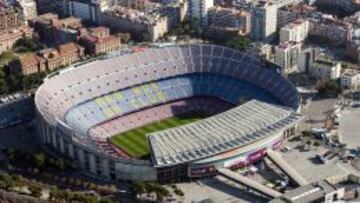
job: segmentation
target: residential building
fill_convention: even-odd
[[[11,50],[16,41],[24,37],[29,37],[31,38],[33,34],[33,29],[29,27],[25,26],[11,30],[6,31],[4,32],[0,32],[0,53],[1,53],[5,51]]]
[[[351,13],[360,10],[360,1],[358,0],[317,0],[316,2],[317,6],[324,7],[330,7],[334,9],[339,10],[346,11],[344,12]]]
[[[41,40],[45,43],[52,46],[61,44],[77,40],[80,33],[81,35],[81,30],[83,27],[81,21],[81,19],[73,17],[63,18],[65,19],[59,19],[59,15],[51,13],[47,13],[39,16],[29,21],[29,23],[39,34]]]
[[[278,9],[276,5],[270,2],[266,2],[262,1],[255,4],[253,5],[251,9],[251,38],[256,41],[260,41],[269,42],[273,40],[274,40],[276,34],[277,28],[277,11]]]
[[[317,13],[317,8],[309,5],[307,4],[301,3],[299,4],[291,4],[284,7],[278,9],[277,16],[277,28],[279,29],[300,18],[305,19],[310,18]]]
[[[303,42],[307,37],[308,36],[309,28],[309,24],[308,20],[302,19],[298,19],[285,26],[280,29],[280,43],[286,42],[287,41],[291,41],[299,43]]]
[[[226,8],[217,6],[215,7],[214,7],[209,10],[208,19],[208,24],[211,26],[216,26],[228,28],[237,29],[241,35],[247,35],[250,33],[251,23],[250,17],[250,13],[245,11],[239,10],[232,8]]]
[[[351,24],[344,21],[342,21],[332,18],[323,16],[322,18],[318,19],[314,19],[314,18],[309,20],[309,35],[320,38],[326,39],[335,45],[346,45],[347,41],[351,40],[353,31],[353,28]]]
[[[314,61],[316,60],[317,56],[317,51],[316,49],[308,48],[306,49],[301,51],[298,56],[298,71],[301,72],[310,73],[310,64]]]
[[[8,6],[0,6],[0,31],[6,31],[14,29],[22,26],[25,24],[24,19],[23,13],[21,8],[14,6],[6,7]]]
[[[327,59],[317,59],[310,64],[310,67],[309,72],[311,76],[316,78],[318,79],[329,80],[336,79],[340,78],[341,72],[341,64],[338,62],[334,62]]]
[[[55,13],[62,17],[65,17],[70,15],[69,10],[69,1],[71,0],[36,0],[38,14],[53,13]]]
[[[301,44],[295,42],[289,41],[287,42],[283,42],[279,44],[279,45],[275,47],[275,64],[279,65],[281,67],[282,73],[290,73],[294,71],[297,71],[298,57],[298,56],[301,51]]]
[[[32,53],[24,56],[10,63],[9,67],[11,73],[20,73],[26,75],[46,71],[52,71],[61,67],[70,65],[84,57],[84,48],[77,44],[72,42],[64,44],[57,47],[58,48],[53,48],[42,50],[36,53]]]
[[[25,21],[25,24],[28,24],[28,21],[31,19],[35,18],[37,15],[37,6],[35,0],[18,0],[19,4],[21,7],[23,12],[23,16]]]
[[[360,73],[358,70],[350,69],[345,69],[343,73],[341,74],[340,79],[340,83],[343,88],[356,89],[358,89],[360,86]]]
[[[156,12],[145,12],[137,10],[130,9],[119,6],[115,6],[102,13],[101,20],[101,24],[109,27],[114,32],[128,32],[132,34],[136,38],[142,40],[155,41],[166,33],[168,32],[168,18],[160,13]]]
[[[166,16],[168,20],[168,29],[170,30],[174,28],[181,23],[186,19],[187,7],[188,6],[184,3],[167,3],[167,4],[160,7],[158,12],[162,15]]]
[[[121,45],[121,41],[120,37],[112,35],[110,35],[110,32],[108,28],[104,27],[98,27],[94,28],[90,28],[89,30],[89,34],[81,37],[79,43],[85,48],[86,54],[93,55],[97,55],[103,53],[107,53],[118,50],[119,49]]]
[[[11,62],[9,65],[11,73],[19,73],[23,75],[28,75],[40,72],[42,72],[46,71],[45,59],[36,55],[37,54],[27,54],[16,60]]]
[[[68,7],[69,11],[69,15],[73,16],[92,23],[97,23],[99,22],[101,13],[105,11],[110,8],[110,4],[109,0],[94,0],[90,1],[78,0],[69,0],[69,5]]]
[[[273,52],[273,48],[272,45],[260,42],[256,42],[252,43],[251,47],[247,48],[246,51],[248,53],[253,56],[270,61],[273,61],[274,56]]]
[[[355,62],[359,63],[360,65],[360,41],[358,40],[350,40],[352,41],[348,41],[346,45],[346,49],[345,53],[347,57]]]
[[[187,16],[189,20],[189,21],[193,21],[196,19],[200,25],[207,25],[208,23],[208,13],[211,7],[212,8],[214,5],[214,0],[188,0],[187,3],[188,7],[187,12],[188,10],[188,14]]]
[[[149,4],[148,0],[117,0],[117,3],[116,4],[121,6],[133,9],[144,11],[147,6],[148,2]]]

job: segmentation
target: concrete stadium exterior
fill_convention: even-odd
[[[71,158],[85,173],[94,177],[112,180],[129,180],[158,181],[180,180],[186,178],[198,178],[213,175],[217,167],[235,168],[250,164],[264,156],[268,148],[274,149],[280,146],[283,140],[294,133],[301,116],[296,113],[299,108],[299,96],[294,86],[275,71],[267,68],[257,59],[238,51],[220,46],[199,44],[200,45],[185,45],[160,48],[153,48],[132,54],[107,58],[62,71],[47,78],[37,91],[35,98],[40,139],[45,146],[55,150]],[[188,151],[178,151],[185,156],[175,158],[155,150],[161,145],[158,134],[148,136],[151,146],[151,160],[139,160],[130,158],[107,142],[112,135],[152,121],[151,116],[148,120],[136,117],[137,122],[121,123],[125,120],[133,119],[131,115],[156,107],[164,109],[171,115],[177,113],[169,103],[186,101],[186,108],[203,108],[207,105],[212,110],[212,103],[203,105],[207,98],[218,99],[234,106],[250,101],[208,119],[218,119],[227,118],[235,108],[247,112],[246,104],[260,114],[263,108],[269,110],[256,125],[245,125],[243,131],[237,136],[223,137],[218,146],[227,146],[218,151],[212,149],[203,156],[187,155]],[[194,129],[212,120],[191,124]],[[267,117],[274,125],[265,125]],[[167,157],[163,163],[158,161],[163,155]],[[249,140],[246,136],[256,135]],[[271,116],[275,111],[279,116]],[[113,126],[105,126],[111,121]],[[256,121],[244,119],[249,123]],[[224,127],[225,131],[234,129]],[[214,137],[205,137],[211,141]],[[275,103],[270,105],[264,102]]]

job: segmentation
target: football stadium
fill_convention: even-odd
[[[135,53],[108,57],[74,67],[69,68],[47,77],[37,91],[35,98],[40,137],[44,146],[72,159],[85,173],[94,177],[112,180],[125,180],[160,181],[181,180],[213,176],[218,168],[238,168],[254,163],[265,156],[267,149],[277,149],[286,138],[292,135],[303,118],[298,112],[300,100],[296,88],[276,71],[267,67],[259,60],[245,53],[221,46],[205,44],[194,44],[145,49]]]

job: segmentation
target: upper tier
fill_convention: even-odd
[[[253,96],[260,100],[263,95],[270,100],[297,110],[299,106],[299,96],[295,88],[290,82],[273,70],[264,68],[259,61],[239,51],[215,45],[184,45],[170,47],[149,49],[142,52],[100,60],[77,67],[63,71],[59,74],[45,80],[36,93],[35,100],[38,111],[49,123],[55,126],[58,121],[65,123],[78,132],[85,135],[89,128],[108,119],[127,113],[126,107],[121,104],[121,98],[128,102],[134,110],[153,105],[191,96],[203,95],[208,96],[214,96],[234,103],[238,102],[239,96],[245,95],[246,99]],[[262,90],[260,94],[254,94],[250,91],[244,94],[246,87],[256,87],[251,89]],[[157,97],[152,97],[147,93],[154,93]],[[144,88],[151,89],[146,93]],[[130,95],[123,95],[127,91]],[[170,87],[175,90],[166,89]],[[172,92],[177,92],[172,96]]]

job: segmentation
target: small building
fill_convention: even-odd
[[[293,41],[299,43],[303,42],[307,37],[308,36],[309,28],[309,24],[308,20],[303,19],[299,19],[285,26],[280,29],[280,43],[288,41]]]
[[[22,8],[21,8],[18,6],[13,6],[1,5],[0,8],[0,31],[6,31],[18,28],[25,25],[25,22],[23,13]]]
[[[37,54],[28,54],[10,63],[10,71],[13,73],[19,73],[23,75],[27,75],[45,71],[46,69],[45,63],[45,59],[36,55]]]
[[[134,10],[126,8],[119,6],[115,6],[102,13],[101,18],[101,24],[108,26],[114,32],[129,32],[140,40],[146,40],[154,42],[164,35],[168,32],[169,25],[168,18],[160,13],[156,12],[151,13]]]
[[[29,54],[11,62],[9,65],[11,73],[19,73],[25,75],[46,71],[52,71],[61,67],[70,65],[79,60],[84,56],[84,48],[77,44],[72,42],[63,44],[56,48],[46,49],[38,52],[34,54]]]
[[[251,22],[250,17],[250,13],[245,11],[239,10],[237,10],[233,8],[225,8],[217,6],[210,9],[209,12],[208,17],[208,21],[209,25],[214,26],[219,26],[221,27],[237,29],[241,35],[248,35],[250,32]]]
[[[360,87],[360,73],[358,70],[350,69],[345,69],[345,71],[341,74],[340,79],[340,83],[343,88],[352,89],[356,89]]]
[[[4,52],[5,51],[11,50],[16,41],[24,37],[30,37],[30,39],[33,35],[33,29],[27,26],[23,26],[23,27],[10,30],[2,32],[0,32],[0,53]]]
[[[329,203],[338,201],[342,199],[344,195],[345,189],[343,188],[338,188],[329,183],[328,181],[324,180],[320,180],[319,182],[313,183],[303,186],[297,188],[289,191],[286,191],[283,196],[280,197],[272,200],[271,199],[270,203],[293,203],[314,202],[322,202]]]
[[[65,19],[59,19],[59,15],[51,13],[47,13],[39,16],[29,21],[29,24],[38,32],[41,39],[44,43],[51,45],[58,45],[69,42],[75,42],[79,34],[81,34],[81,30],[83,26],[81,22],[81,19],[73,17],[63,18]]]
[[[281,43],[279,45],[275,47],[275,64],[279,65],[281,68],[283,73],[290,73],[297,70],[298,58],[299,53],[300,55],[301,49],[301,44],[295,42],[289,41]]]
[[[89,34],[81,37],[79,41],[80,44],[85,48],[86,54],[93,55],[97,55],[103,53],[107,53],[118,50],[120,48],[121,44],[121,40],[119,36],[111,35],[109,29],[105,27],[97,27],[95,28],[90,28],[89,30]]]
[[[309,35],[320,39],[325,39],[329,41],[335,45],[346,45],[347,42],[352,39],[353,28],[352,24],[351,24],[347,22],[327,17],[326,17],[321,16],[319,20],[314,18],[309,20]]]
[[[336,79],[340,78],[341,72],[341,65],[339,62],[335,62],[327,59],[323,59],[321,58],[314,61],[310,64],[310,67],[309,72],[311,76],[319,79],[328,80]]]

